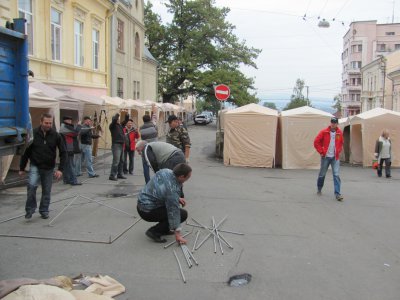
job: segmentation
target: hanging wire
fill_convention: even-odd
[[[305,15],[304,13],[303,20],[307,21],[306,20],[307,14],[312,0],[309,0],[306,10]]]
[[[339,10],[337,14],[336,14],[332,20],[333,21],[335,21],[338,16],[344,8],[351,0],[347,0]],[[342,24],[344,25],[343,21]]]
[[[327,4],[329,0],[326,0],[324,5],[321,10],[319,14],[318,19],[320,19],[320,17]]]

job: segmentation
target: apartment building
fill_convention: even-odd
[[[156,101],[157,93],[157,62],[146,48],[145,43],[144,10],[144,0],[118,0],[116,10],[112,17],[111,30],[111,57],[110,84],[111,96],[117,96],[124,99],[143,100],[147,100]]]
[[[363,112],[374,108],[379,107],[391,110],[398,110],[398,102],[396,97],[394,97],[395,87],[394,79],[389,76],[391,74],[400,68],[400,50],[397,50],[384,56],[383,55],[372,61],[372,62],[361,68],[362,83],[361,104],[361,112]]]
[[[342,98],[341,102],[342,110],[342,116],[349,116],[357,114],[361,112],[361,101],[362,83],[361,68],[375,60],[380,56],[384,56],[396,50],[400,49],[400,23],[384,24],[378,24],[374,19],[373,21],[366,21],[352,22],[349,29],[343,38],[342,67]]]

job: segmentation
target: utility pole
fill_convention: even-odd
[[[306,93],[307,105],[308,107],[310,103],[309,98],[309,86],[305,86],[306,88]]]

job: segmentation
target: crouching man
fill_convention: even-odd
[[[181,208],[181,204],[183,208],[186,204],[185,199],[180,197],[182,184],[191,178],[192,171],[191,167],[184,163],[176,165],[173,170],[163,169],[157,172],[139,193],[138,198],[137,211],[142,219],[149,222],[158,222],[157,224],[146,231],[146,235],[154,241],[160,243],[166,242],[162,235],[175,234],[175,238],[178,243],[186,243],[186,241],[181,235],[181,223],[187,219],[187,211]]]

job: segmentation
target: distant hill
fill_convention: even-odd
[[[335,109],[332,108],[333,102],[333,100],[316,100],[310,99],[312,107],[316,108],[317,109],[331,113],[335,113]],[[262,100],[258,103],[262,106],[264,102],[269,102],[274,103],[279,111],[280,111],[291,101],[289,100],[284,100],[280,99],[278,100],[274,100],[270,99],[272,100]]]

